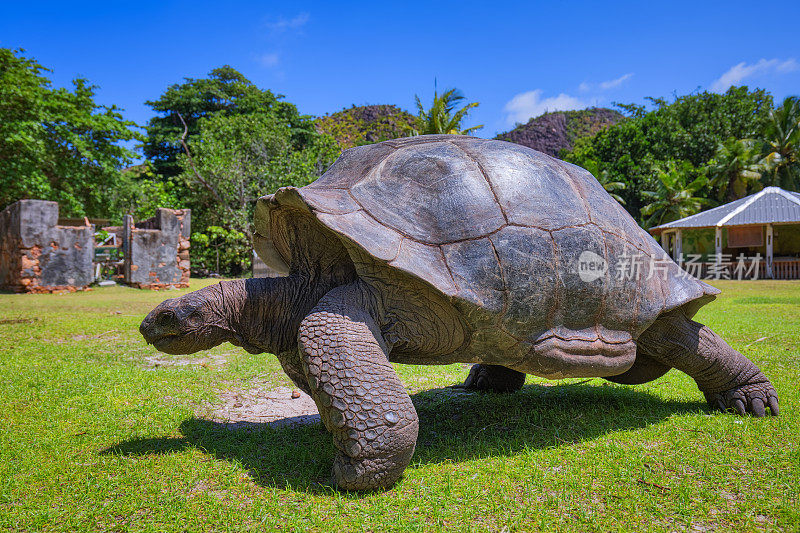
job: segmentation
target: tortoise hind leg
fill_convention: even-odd
[[[505,367],[498,365],[477,364],[473,365],[462,387],[469,390],[504,392],[513,392],[521,389],[525,381],[525,374],[521,372]]]
[[[646,383],[657,379],[665,374],[672,368],[642,353],[642,350],[637,348],[636,358],[632,367],[624,373],[617,375],[603,378],[614,383],[622,384],[633,385]]]
[[[769,407],[772,415],[778,415],[778,396],[773,386],[755,364],[730,346],[708,327],[687,318],[681,311],[677,310],[661,316],[646,330],[642,333],[637,341],[638,347],[650,357],[662,364],[671,366],[686,373],[694,379],[711,407],[722,410],[735,409],[741,416],[748,412],[760,417],[766,414],[765,407]]]

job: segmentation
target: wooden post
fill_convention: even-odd
[[[678,229],[675,235],[675,255],[674,259],[680,265],[682,262],[682,230]]]
[[[766,224],[766,276],[769,278],[773,278],[773,228],[772,224]]]
[[[722,251],[723,250],[722,243],[722,226],[715,226],[715,250],[717,257],[721,257]]]

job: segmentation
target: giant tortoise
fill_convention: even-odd
[[[161,351],[178,355],[207,349],[227,341],[254,353],[273,352],[296,385],[312,396],[338,451],[332,471],[338,484],[345,489],[369,489],[393,485],[411,460],[418,432],[418,419],[412,402],[390,363],[434,364],[475,363],[464,385],[473,389],[511,391],[521,388],[526,373],[548,378],[601,377],[623,384],[650,382],[674,367],[694,378],[712,407],[763,416],[767,409],[778,415],[777,393],[757,367],[707,327],[690,319],[698,309],[715,298],[718,290],[686,274],[586,170],[513,143],[439,134],[395,140],[346,150],[322,177],[303,188],[285,187],[258,200],[254,221],[257,254],[284,277],[225,281],[159,304],[142,322],[141,334]]]

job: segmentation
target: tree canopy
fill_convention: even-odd
[[[193,224],[196,230],[194,240],[207,248],[195,257],[209,269],[218,260],[218,242],[225,242],[226,249],[221,263],[230,272],[241,271],[249,266],[252,234],[251,227],[255,204],[258,198],[283,186],[304,186],[320,176],[341,152],[331,136],[315,133],[301,149],[293,148],[291,128],[271,115],[257,113],[226,116],[218,114],[206,117],[198,121],[198,132],[187,145],[187,152],[179,156],[178,163],[182,170],[181,176],[189,190],[186,206],[193,208]]]
[[[185,129],[178,115],[182,116],[188,128],[187,142],[191,141],[199,132],[199,121],[204,118],[219,114],[227,116],[255,114],[268,115],[289,129],[292,148],[302,149],[316,134],[311,117],[300,115],[295,105],[284,101],[283,96],[258,87],[232,67],[225,65],[210,72],[208,78],[185,78],[183,83],[171,85],[157,100],[145,102],[156,114],[146,125],[147,136],[142,147],[145,157],[152,162],[157,173],[166,178],[177,176],[182,170],[177,161],[183,150],[179,141]]]
[[[31,198],[58,201],[63,216],[109,216],[113,214],[113,191],[121,176],[121,169],[130,163],[134,154],[119,142],[137,139],[139,135],[132,128],[135,123],[123,119],[120,108],[97,104],[94,99],[97,87],[82,78],[73,79],[73,90],[53,87],[46,75],[49,70],[33,59],[23,56],[24,51],[0,48],[0,209],[20,199]]]
[[[652,212],[653,194],[665,193],[667,187],[703,183],[702,188],[691,191],[690,198],[734,199],[758,187],[758,180],[753,178],[751,171],[766,172],[766,167],[760,167],[753,153],[753,144],[737,142],[746,139],[760,140],[770,119],[773,99],[765,90],[732,87],[724,94],[704,92],[678,97],[671,102],[661,98],[650,98],[653,110],[647,111],[645,107],[631,104],[618,106],[628,113],[628,118],[592,136],[579,139],[572,150],[563,156],[566,160],[599,173],[607,173],[606,182],[625,183],[625,188],[619,193],[631,213],[638,218],[646,214],[641,211],[647,206],[647,220],[661,219],[659,214]],[[680,212],[690,213],[692,207],[670,210],[669,218]],[[714,179],[696,181],[709,173],[716,166]],[[688,202],[699,210],[702,203]],[[678,180],[676,173],[686,174]]]

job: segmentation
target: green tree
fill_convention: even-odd
[[[597,161],[600,171],[608,171],[610,181],[626,183],[626,189],[620,193],[633,216],[639,215],[643,206],[652,202],[644,192],[657,189],[658,166],[667,161],[673,161],[680,167],[684,161],[695,168],[702,168],[713,158],[720,143],[731,137],[738,139],[757,138],[767,122],[772,103],[771,96],[763,89],[750,90],[746,87],[731,87],[725,94],[704,92],[678,97],[671,102],[664,99],[651,98],[651,111],[635,105],[619,106],[630,114],[629,118],[601,131],[593,137],[578,139],[571,151],[564,156],[566,160],[584,167],[589,160]]]
[[[330,136],[315,133],[301,150],[293,148],[292,131],[288,125],[269,115],[257,114],[240,114],[227,116],[218,114],[204,118],[198,122],[198,133],[187,145],[187,151],[177,159],[182,171],[181,178],[185,181],[190,192],[188,206],[193,208],[193,224],[200,233],[208,234],[208,245],[224,242],[228,249],[219,268],[228,273],[236,274],[249,266],[252,235],[251,225],[256,199],[283,186],[304,186],[320,176],[339,154],[339,147]],[[202,245],[204,241],[199,237],[195,244]],[[208,250],[199,253],[209,255]],[[212,226],[222,229],[211,230]]]
[[[157,113],[146,126],[147,136],[143,145],[144,154],[154,165],[156,172],[165,178],[173,178],[183,171],[177,159],[183,151],[180,141],[184,131],[184,125],[179,116],[183,118],[188,130],[186,141],[190,143],[198,133],[201,119],[219,114],[223,116],[257,114],[270,116],[289,129],[292,148],[301,149],[314,138],[315,132],[313,121],[310,117],[300,115],[293,104],[283,101],[283,96],[259,88],[234,68],[227,65],[213,70],[206,79],[185,78],[183,83],[171,85],[157,100],[145,102]]]
[[[783,100],[782,104],[776,109],[770,111],[769,118],[765,127],[763,137],[765,141],[764,158],[771,168],[766,177],[767,184],[776,185],[787,189],[796,190],[800,189],[800,99],[796,96],[789,96]]]
[[[685,217],[699,212],[710,201],[697,194],[708,186],[708,180],[702,172],[698,173],[690,163],[684,162],[667,161],[653,166],[655,174],[654,188],[650,190],[643,191],[642,195],[646,203],[641,209],[641,213],[645,218],[645,226],[649,228]]]
[[[134,154],[119,142],[138,138],[138,134],[131,128],[135,123],[123,119],[119,107],[99,105],[94,100],[96,87],[80,77],[73,80],[73,89],[53,88],[45,73],[50,71],[34,59],[25,57],[22,50],[0,49],[0,209],[19,199],[30,198],[58,201],[63,216],[110,216],[114,214],[112,192],[120,177],[121,169],[129,164]]]
[[[179,194],[178,188],[173,182],[161,180],[156,176],[152,163],[146,162],[124,169],[114,187],[110,192],[116,212],[110,217],[115,221],[121,222],[123,214],[132,214],[136,220],[146,219],[154,215],[156,209],[160,207],[174,209],[180,209],[187,206],[186,201]]]
[[[717,199],[729,202],[743,197],[750,193],[760,190],[763,186],[760,181],[768,167],[762,158],[759,143],[751,139],[740,139],[730,138],[723,142],[719,143],[714,158],[708,162],[709,182],[716,190]]]
[[[479,106],[478,102],[466,103],[461,109],[456,109],[466,97],[457,89],[453,88],[440,95],[435,89],[432,105],[426,110],[419,97],[415,94],[415,99],[418,111],[416,133],[420,135],[431,134],[449,134],[468,135],[484,127],[482,125],[462,129],[461,123],[466,117],[470,110]]]
[[[610,195],[613,198],[621,204],[625,206],[625,200],[617,193],[625,190],[627,184],[617,181],[611,181],[610,174],[607,170],[599,170],[599,165],[597,161],[593,160],[586,160],[584,163],[584,168],[590,172]]]

